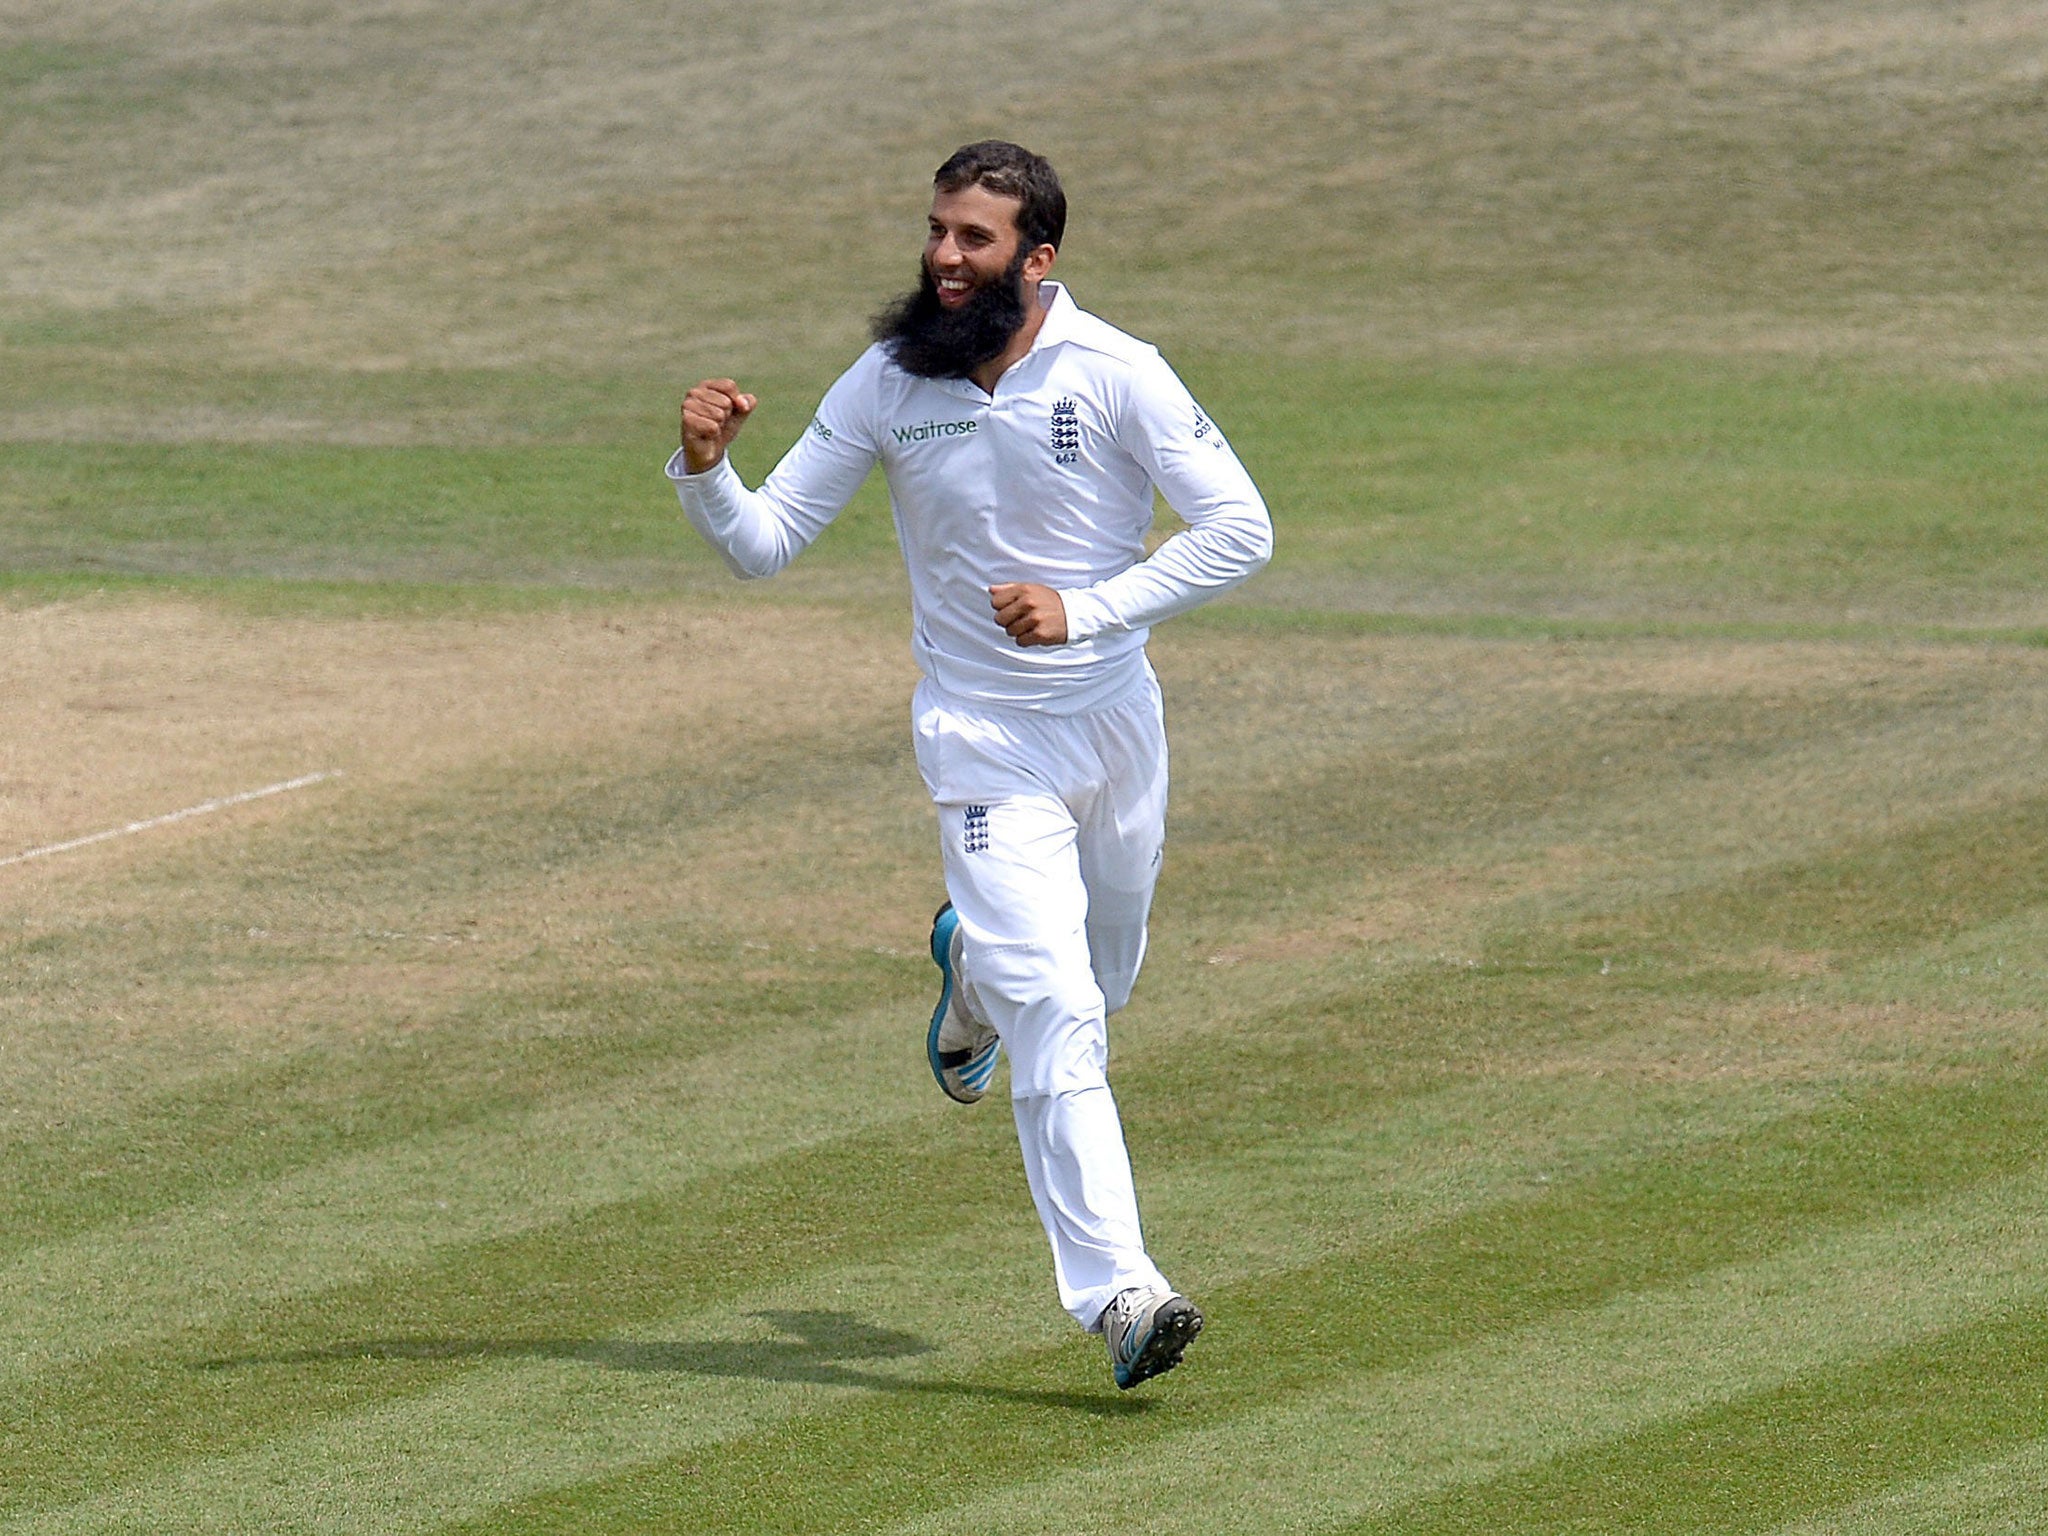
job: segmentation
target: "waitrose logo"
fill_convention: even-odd
[[[960,421],[942,421],[932,420],[912,426],[896,426],[891,429],[898,444],[920,443],[935,439],[971,436],[976,432],[978,423],[971,419]]]

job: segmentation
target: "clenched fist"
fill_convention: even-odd
[[[733,379],[705,380],[689,390],[681,405],[681,441],[688,473],[700,474],[716,466],[757,404],[756,396],[742,393]]]
[[[991,587],[989,591],[996,622],[1021,646],[1054,646],[1066,643],[1068,636],[1064,604],[1058,592],[1047,586],[1031,583],[1007,583]]]

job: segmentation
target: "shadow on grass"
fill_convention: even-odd
[[[314,1349],[198,1361],[193,1368],[207,1371],[352,1362],[421,1362],[508,1359],[578,1360],[617,1371],[672,1372],[812,1384],[925,1395],[958,1395],[1097,1415],[1128,1415],[1148,1411],[1153,1404],[1143,1399],[998,1387],[957,1381],[910,1380],[859,1368],[846,1362],[900,1359],[932,1353],[932,1346],[908,1333],[874,1327],[846,1313],[765,1311],[752,1314],[795,1338],[750,1342],[679,1342],[568,1338],[501,1339],[408,1337],[356,1340]]]

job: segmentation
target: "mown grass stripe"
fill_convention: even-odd
[[[923,1095],[905,1092],[907,1073],[875,1047],[897,1018],[860,1018],[843,1030],[794,1033],[648,1073],[628,1085],[609,1084],[587,1098],[556,1100],[516,1116],[438,1128],[369,1152],[336,1156],[272,1181],[216,1191],[203,1203],[130,1226],[105,1229],[30,1251],[0,1269],[0,1321],[16,1342],[0,1363],[0,1376],[43,1371],[99,1353],[141,1350],[153,1339],[221,1325],[224,1319],[405,1269],[476,1242],[541,1228],[595,1207],[689,1191],[691,1184],[930,1109]],[[804,1050],[841,1091],[794,1092],[773,1069],[794,1050]],[[90,1316],[80,1317],[76,1297],[87,1290],[96,1298]]]
[[[1763,1255],[1964,1190],[2031,1165],[2048,1125],[2048,1083],[2024,1071],[1960,1083],[1902,1085],[1855,1095],[1833,1106],[1631,1162],[1591,1177],[1563,1181],[1536,1199],[1491,1205],[1448,1223],[1256,1286],[1230,1302],[1231,1330],[1259,1341],[1257,1358],[1222,1362],[1214,1372],[1227,1390],[1234,1370],[1264,1380],[1312,1377],[1340,1356],[1349,1369],[1406,1363],[1462,1343]]]
[[[494,996],[486,1009],[472,1009],[404,1044],[312,1056],[240,1077],[196,1085],[102,1127],[67,1125],[58,1133],[8,1141],[12,1178],[0,1191],[0,1245],[46,1242],[82,1227],[136,1218],[247,1179],[273,1178],[289,1168],[402,1140],[433,1121],[454,1125],[644,1070],[647,1061],[692,1050],[689,1024],[721,1034],[746,1025],[750,1007],[771,1024],[787,1009],[778,992],[711,975],[681,986],[613,996],[591,985]],[[1951,926],[1999,918],[2042,897],[2036,853],[2048,847],[2048,801],[1919,828],[1890,841],[1746,877],[1735,890],[1703,891],[1587,925],[1573,941],[1593,962],[1625,942],[1666,944],[1674,931],[1695,944],[1703,932],[1730,939],[1762,926],[1779,935],[1802,935],[1840,889],[1858,893],[1857,916],[1821,935],[1864,948],[1894,939],[1932,903],[1935,917]],[[1593,990],[1561,977],[1547,1000],[1526,987],[1509,1000],[1484,973],[1469,978],[1462,1003],[1433,1007],[1431,994],[1455,995],[1438,980],[1419,987],[1381,982],[1326,996],[1217,1050],[1256,1055],[1270,1077],[1276,1039],[1315,1052],[1320,1032],[1351,1041],[1376,1077],[1395,1061],[1438,1058],[1459,1029],[1484,1031],[1492,1018],[1513,1010],[1525,1029],[1550,1033],[1612,1026],[1665,984],[1624,975]],[[522,1010],[610,1021],[617,1027],[585,1037],[504,1038]],[[1177,1073],[1166,1064],[1165,1102],[1185,1100],[1207,1063]],[[806,977],[809,1001],[830,1007],[832,969]],[[1240,1098],[1237,1115],[1188,1122],[1219,1137],[1255,1103]],[[1980,868],[1992,886],[1960,907],[1963,876]],[[1308,1077],[1332,1094],[1350,1092],[1359,1082],[1321,1072]],[[877,982],[870,959],[841,988],[864,992]],[[1782,979],[1752,972],[1723,984],[1752,990]],[[1695,999],[1708,978],[1694,971],[1685,982]],[[1291,1099],[1269,1112],[1298,1113]]]
[[[1485,1338],[1393,1370],[1360,1370],[1182,1432],[1136,1459],[1112,1457],[1025,1483],[1000,1486],[895,1528],[905,1533],[978,1532],[986,1536],[1032,1536],[1043,1530],[1262,1532],[1324,1529],[1412,1507],[1733,1402],[2048,1299],[2048,1162],[1904,1214],[1733,1266]],[[1520,1529],[1506,1520],[1481,1529]]]
[[[309,1254],[347,1275],[460,1247],[482,1226],[503,1233],[560,1220],[562,1208],[659,1197],[738,1151],[755,1156],[782,1135],[802,1142],[923,1104],[929,1090],[904,1021],[928,1000],[928,975],[916,966],[913,1002],[875,1005],[874,996],[906,980],[904,961],[837,954],[805,962],[789,986],[703,984],[679,995],[660,984],[507,992],[497,1008],[457,1016],[382,1049],[304,1058],[285,1082],[263,1072],[163,1098],[123,1133],[148,1174],[126,1198],[89,1230],[32,1240],[0,1273],[22,1299],[0,1314],[41,1353],[76,1351],[62,1335],[72,1293],[84,1283],[102,1290],[89,1348],[132,1347],[140,1336],[216,1316],[233,1293],[270,1303],[307,1290]],[[1427,971],[1379,977],[1247,1018],[1212,997],[1117,1066],[1133,1136],[1154,1169],[1294,1141],[1309,1123],[1354,1124],[1366,1093],[1378,1122],[1404,1102],[1483,1072],[1500,1016],[1551,1051],[1622,1031],[1649,1016],[1650,1004],[1583,975]],[[56,1164],[51,1183],[97,1189],[93,1165],[64,1167],[66,1149],[95,1150],[58,1133],[28,1140],[23,1165]],[[238,1119],[233,1108],[241,1091],[283,1098],[273,1113]],[[830,1011],[859,999],[825,1023],[787,1024],[793,997]],[[1278,1080],[1297,1083],[1286,1095],[1218,1088]],[[1200,1036],[1209,1067],[1191,1067],[1186,1043]],[[229,1246],[209,1263],[200,1256],[225,1237]],[[16,1199],[43,1200],[25,1178]],[[444,1117],[427,1112],[437,1094],[449,1104]]]
[[[1939,944],[2048,905],[2048,797],[2033,796],[1958,815],[1940,816],[1888,833],[1766,868],[1721,884],[1612,918],[1586,923],[1576,937],[1580,945],[1612,950],[1631,945],[1706,958],[1770,944],[1810,951],[1846,962],[1896,954],[1901,947]]]
[[[2048,1083],[2021,1077],[1982,1083],[1904,1088],[1580,1181],[1534,1201],[1494,1206],[1416,1237],[1236,1285],[1208,1298],[1220,1325],[1204,1342],[1199,1386],[1146,1398],[1123,1419],[1112,1454],[1138,1457],[1167,1435],[1365,1370],[1413,1364],[1450,1348],[1758,1256],[2026,1167],[2048,1131]],[[982,1478],[1019,1479],[1090,1464],[1107,1450],[1095,1417],[963,1394],[955,1400],[861,1404],[692,1455],[522,1501],[459,1529],[470,1532],[636,1532],[656,1509],[677,1529],[765,1533],[867,1529],[954,1502],[958,1492],[928,1470],[954,1446],[980,1448]],[[963,1386],[1004,1393],[1057,1391],[1069,1368],[1067,1351],[1043,1351],[973,1375]],[[792,1464],[809,1469],[798,1487],[778,1475]]]
[[[260,1321],[170,1334],[166,1347],[200,1356],[253,1360],[400,1336],[476,1338],[548,1336],[569,1325],[604,1327],[710,1300],[751,1275],[829,1263],[835,1244],[858,1241],[899,1251],[972,1206],[933,1197],[916,1170],[944,1161],[950,1175],[1005,1190],[1015,1181],[1008,1136],[980,1127],[970,1163],[957,1142],[958,1125],[938,1126],[896,1128],[776,1159],[711,1190],[697,1185],[609,1204],[542,1228],[439,1250],[431,1261],[328,1290],[272,1299]],[[67,1401],[65,1416],[100,1421],[100,1432],[75,1434],[63,1455],[42,1457],[37,1479],[69,1480],[82,1459],[108,1469],[148,1458],[147,1438],[122,1406],[139,1388],[151,1396],[159,1429],[183,1417],[202,1443],[228,1444],[289,1420],[288,1394],[246,1393],[234,1407],[177,1386],[158,1349],[129,1345],[58,1382],[39,1382],[24,1401]],[[1210,1115],[1238,1130],[1171,1149],[1167,1165],[1194,1152],[1222,1156],[1299,1132],[1304,1116],[1334,1124],[1387,1110],[1384,1090],[1368,1104],[1340,1092],[1294,1106],[1298,1113],[1279,1121],[1221,1085],[1235,1076],[1211,1079],[1175,1117],[1184,1126]],[[1420,1094],[1460,1075],[1434,1054],[1382,1083],[1382,1089]],[[1526,1287],[1535,1255],[1516,1249],[1480,1289]],[[1423,1293],[1448,1281],[1420,1251],[1390,1267]],[[399,1373],[427,1380],[461,1363],[428,1359],[378,1379],[394,1387]],[[814,1191],[842,1184],[856,1178],[863,1193],[826,1208]],[[1842,1200],[1842,1192],[1823,1170],[1810,1201]],[[1319,1080],[1330,1075],[1305,1059],[1287,1069],[1294,1080]],[[1136,1100],[1158,1100],[1171,1081],[1147,1082],[1140,1073]],[[1347,1059],[1355,1042],[1331,1034],[1320,1048]],[[311,1390],[299,1411],[318,1416],[335,1406]],[[1787,1219],[1848,1219],[1816,1206],[1789,1214]],[[718,1257],[713,1266],[683,1258],[704,1241]],[[1271,1042],[1297,1051],[1317,1030]],[[1579,1305],[1580,1295],[1566,1288],[1545,1305]],[[1957,1175],[1941,1163],[1926,1173],[1936,1186]],[[1886,1184],[1880,1198],[1907,1198],[1909,1192]],[[1283,1332],[1295,1324],[1281,1317],[1263,1325]],[[1170,1055],[1151,1071],[1172,1078]],[[1868,1178],[1874,1168],[1850,1166],[1844,1174]]]
[[[57,551],[90,550],[94,562],[131,570],[192,568],[191,556],[177,553],[231,538],[239,571],[304,576],[330,568],[502,580],[507,573],[552,578],[635,558],[688,568],[713,557],[655,497],[637,495],[649,473],[645,455],[634,446],[381,446],[314,444],[15,444],[0,459],[0,500],[11,512],[5,545],[15,567],[68,564]],[[219,560],[207,560],[194,574],[222,574]]]
[[[141,1339],[218,1319],[238,1295],[265,1306],[314,1290],[315,1264],[350,1279],[464,1250],[484,1230],[498,1234],[545,1228],[571,1210],[661,1197],[707,1171],[762,1154],[784,1136],[800,1143],[925,1106],[929,1092],[897,1006],[885,1005],[770,1034],[719,1012],[690,1029],[733,1038],[717,1053],[659,1060],[659,1034],[626,1035],[627,1070],[567,1073],[557,1085],[538,1075],[555,1061],[551,1048],[524,1065],[522,1041],[544,1021],[497,1021],[512,1037],[500,1062],[482,1033],[459,1057],[482,1080],[507,1072],[519,1090],[487,1116],[463,1117],[364,1147],[338,1140],[281,1176],[207,1183],[192,1206],[29,1249],[0,1273],[19,1298],[3,1315],[27,1346],[21,1364],[139,1346]],[[1297,1142],[1308,1123],[1356,1124],[1367,1089],[1375,1125],[1400,1121],[1399,1105],[1483,1072],[1489,1019],[1506,1013],[1553,1049],[1624,1029],[1645,1015],[1623,995],[1603,996],[1582,977],[1426,972],[1247,1019],[1223,1016],[1160,1036],[1117,1071],[1132,1109],[1126,1115],[1150,1174],[1165,1178],[1173,1164]],[[340,1079],[335,1111],[377,1124],[383,1091],[409,1103],[409,1052],[392,1051],[389,1083]],[[1218,1030],[1207,1049],[1227,1051],[1221,1073],[1188,1071],[1186,1041]],[[1321,1086],[1284,1095],[1218,1091],[1224,1082],[1270,1082],[1278,1075]],[[90,1330],[71,1330],[71,1296],[85,1284],[101,1295]],[[744,988],[773,1020],[784,1012],[781,989]],[[621,1018],[639,1020],[662,999],[628,995]],[[796,1053],[808,1070],[792,1081],[785,1068]],[[420,1066],[439,1060],[430,1035]],[[467,1082],[437,1065],[436,1081]]]
[[[685,1080],[694,1067],[790,1029],[792,1011],[833,1020],[868,1016],[877,996],[899,993],[906,1017],[924,993],[907,991],[911,966],[837,951],[827,964],[811,963],[785,988],[739,984],[740,963],[725,956],[693,955],[690,970],[640,981],[493,978],[486,995],[463,998],[437,1015],[324,1049],[308,1050],[129,1101],[116,1112],[66,1119],[51,1129],[0,1139],[9,1177],[0,1186],[0,1268],[12,1257],[100,1227],[141,1222],[155,1214],[222,1199],[237,1188],[282,1180],[298,1170],[537,1113],[547,1105]],[[809,1033],[830,1035],[831,1027],[806,1022]]]
[[[2038,1439],[2010,1454],[1966,1462],[1952,1471],[1899,1486],[1894,1484],[1813,1517],[1801,1517],[1777,1528],[1772,1536],[1951,1536],[1962,1531],[1977,1536],[2030,1536],[2042,1527],[2044,1507],[2048,1507],[2048,1438]]]
[[[1855,1503],[1877,1488],[1933,1475],[2034,1442],[2048,1418],[2048,1301],[2034,1303],[1838,1369],[1824,1371],[1480,1485],[1465,1487],[1418,1507],[1348,1525],[1345,1536],[1421,1536],[1489,1529],[1553,1536],[1585,1532],[1762,1533],[1792,1519]]]
[[[955,1391],[961,1368],[1067,1333],[1044,1290],[1017,1286],[1019,1274],[1044,1275],[1044,1245],[1035,1230],[1006,1210],[922,1243],[914,1263],[883,1254],[871,1263],[856,1256],[712,1306],[636,1323],[628,1333],[510,1339],[401,1339],[370,1349],[354,1367],[362,1382],[416,1360],[440,1358],[465,1367],[424,1392],[384,1399],[365,1392],[362,1408],[292,1425],[223,1455],[162,1462],[161,1470],[65,1506],[0,1520],[0,1531],[161,1536],[170,1531],[210,1533],[233,1523],[222,1515],[259,1499],[270,1530],[322,1523],[336,1488],[348,1486],[364,1464],[380,1469],[373,1487],[357,1486],[348,1511],[352,1530],[419,1529],[583,1476],[743,1435],[860,1395]],[[1044,1396],[1083,1409],[1116,1404],[1091,1392]],[[349,1362],[321,1360],[246,1369],[338,1371]],[[932,1379],[931,1366],[944,1360],[947,1379]]]
[[[1898,1221],[1559,1319],[1419,1362],[1416,1373],[1371,1371],[1183,1430],[1105,1486],[1105,1465],[1067,1470],[1039,1488],[985,1480],[915,1530],[1256,1530],[1308,1527],[1308,1514],[1387,1502],[1499,1459],[1523,1459],[1571,1439],[1625,1433],[1647,1414],[1696,1411],[1702,1402],[1927,1331],[2038,1287],[2044,1228],[2039,1220],[2040,1164]],[[366,1457],[387,1470],[347,1499],[352,1530],[416,1529],[603,1464],[702,1454],[706,1446],[793,1416],[835,1412],[847,1391],[904,1394],[997,1389],[900,1376],[892,1365],[917,1338],[836,1322],[783,1318],[804,1340],[716,1343],[562,1340],[443,1347],[476,1367],[436,1391],[308,1426],[226,1457],[190,1462],[145,1483],[1,1526],[27,1534],[205,1532],[231,1525],[230,1511],[260,1508],[274,1530],[331,1519],[337,1490]],[[928,1284],[924,1307],[943,1300],[943,1274],[896,1278],[878,1266],[848,1275],[865,1312]],[[1297,1461],[1311,1443],[1324,1468],[1313,1484],[1256,1492],[1261,1478]],[[669,1328],[670,1336],[733,1339],[733,1319],[712,1316]],[[1074,1411],[1129,1412],[1136,1399],[1069,1393]],[[1774,1317],[1771,1338],[1744,1345],[1761,1312]],[[1093,1345],[1064,1349],[1070,1364],[1100,1365]],[[936,1270],[963,1275],[960,1254],[933,1253]],[[1057,1407],[1059,1394],[1015,1393],[1016,1402]],[[648,1509],[647,1528],[667,1529],[660,1508]],[[1145,1516],[1180,1511],[1164,1525]]]
[[[602,1205],[541,1227],[439,1249],[427,1259],[319,1291],[285,1296],[210,1326],[172,1331],[143,1345],[109,1351],[57,1376],[42,1376],[9,1393],[0,1453],[0,1510],[77,1498],[92,1486],[137,1475],[165,1454],[215,1454],[372,1400],[424,1392],[476,1365],[475,1354],[380,1346],[418,1340],[521,1340],[599,1335],[640,1319],[700,1306],[843,1259],[852,1250],[902,1253],[980,1210],[980,1189],[1013,1189],[1015,1152],[999,1135],[930,1119],[916,1126],[861,1133],[775,1156],[742,1170],[719,1169],[682,1188]],[[943,1164],[961,1180],[933,1189],[927,1170]]]

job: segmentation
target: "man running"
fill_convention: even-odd
[[[917,762],[938,812],[947,895],[930,934],[942,990],[927,1032],[927,1056],[940,1089],[963,1104],[982,1098],[1002,1051],[1011,1059],[1011,1098],[1028,1185],[1051,1244],[1060,1302],[1084,1329],[1102,1332],[1121,1389],[1172,1369],[1203,1324],[1199,1310],[1170,1286],[1145,1250],[1129,1159],[1107,1076],[1107,1016],[1127,1003],[1145,952],[1148,913],[1163,850],[1168,765],[1159,685],[1144,652],[1149,627],[1244,581],[1270,558],[1273,531],[1262,498],[1226,441],[1156,350],[1083,311],[1050,275],[1065,226],[1066,200],[1050,164],[1013,143],[965,145],[938,169],[918,287],[876,317],[875,342],[829,390],[808,429],[756,492],[746,489],[725,454],[757,402],[729,378],[698,383],[682,402],[682,445],[667,467],[688,520],[741,578],[767,577],[788,564],[844,508],[877,461],[884,469],[912,595],[912,652],[923,674],[913,699]],[[1187,525],[1146,556],[1155,487]]]

